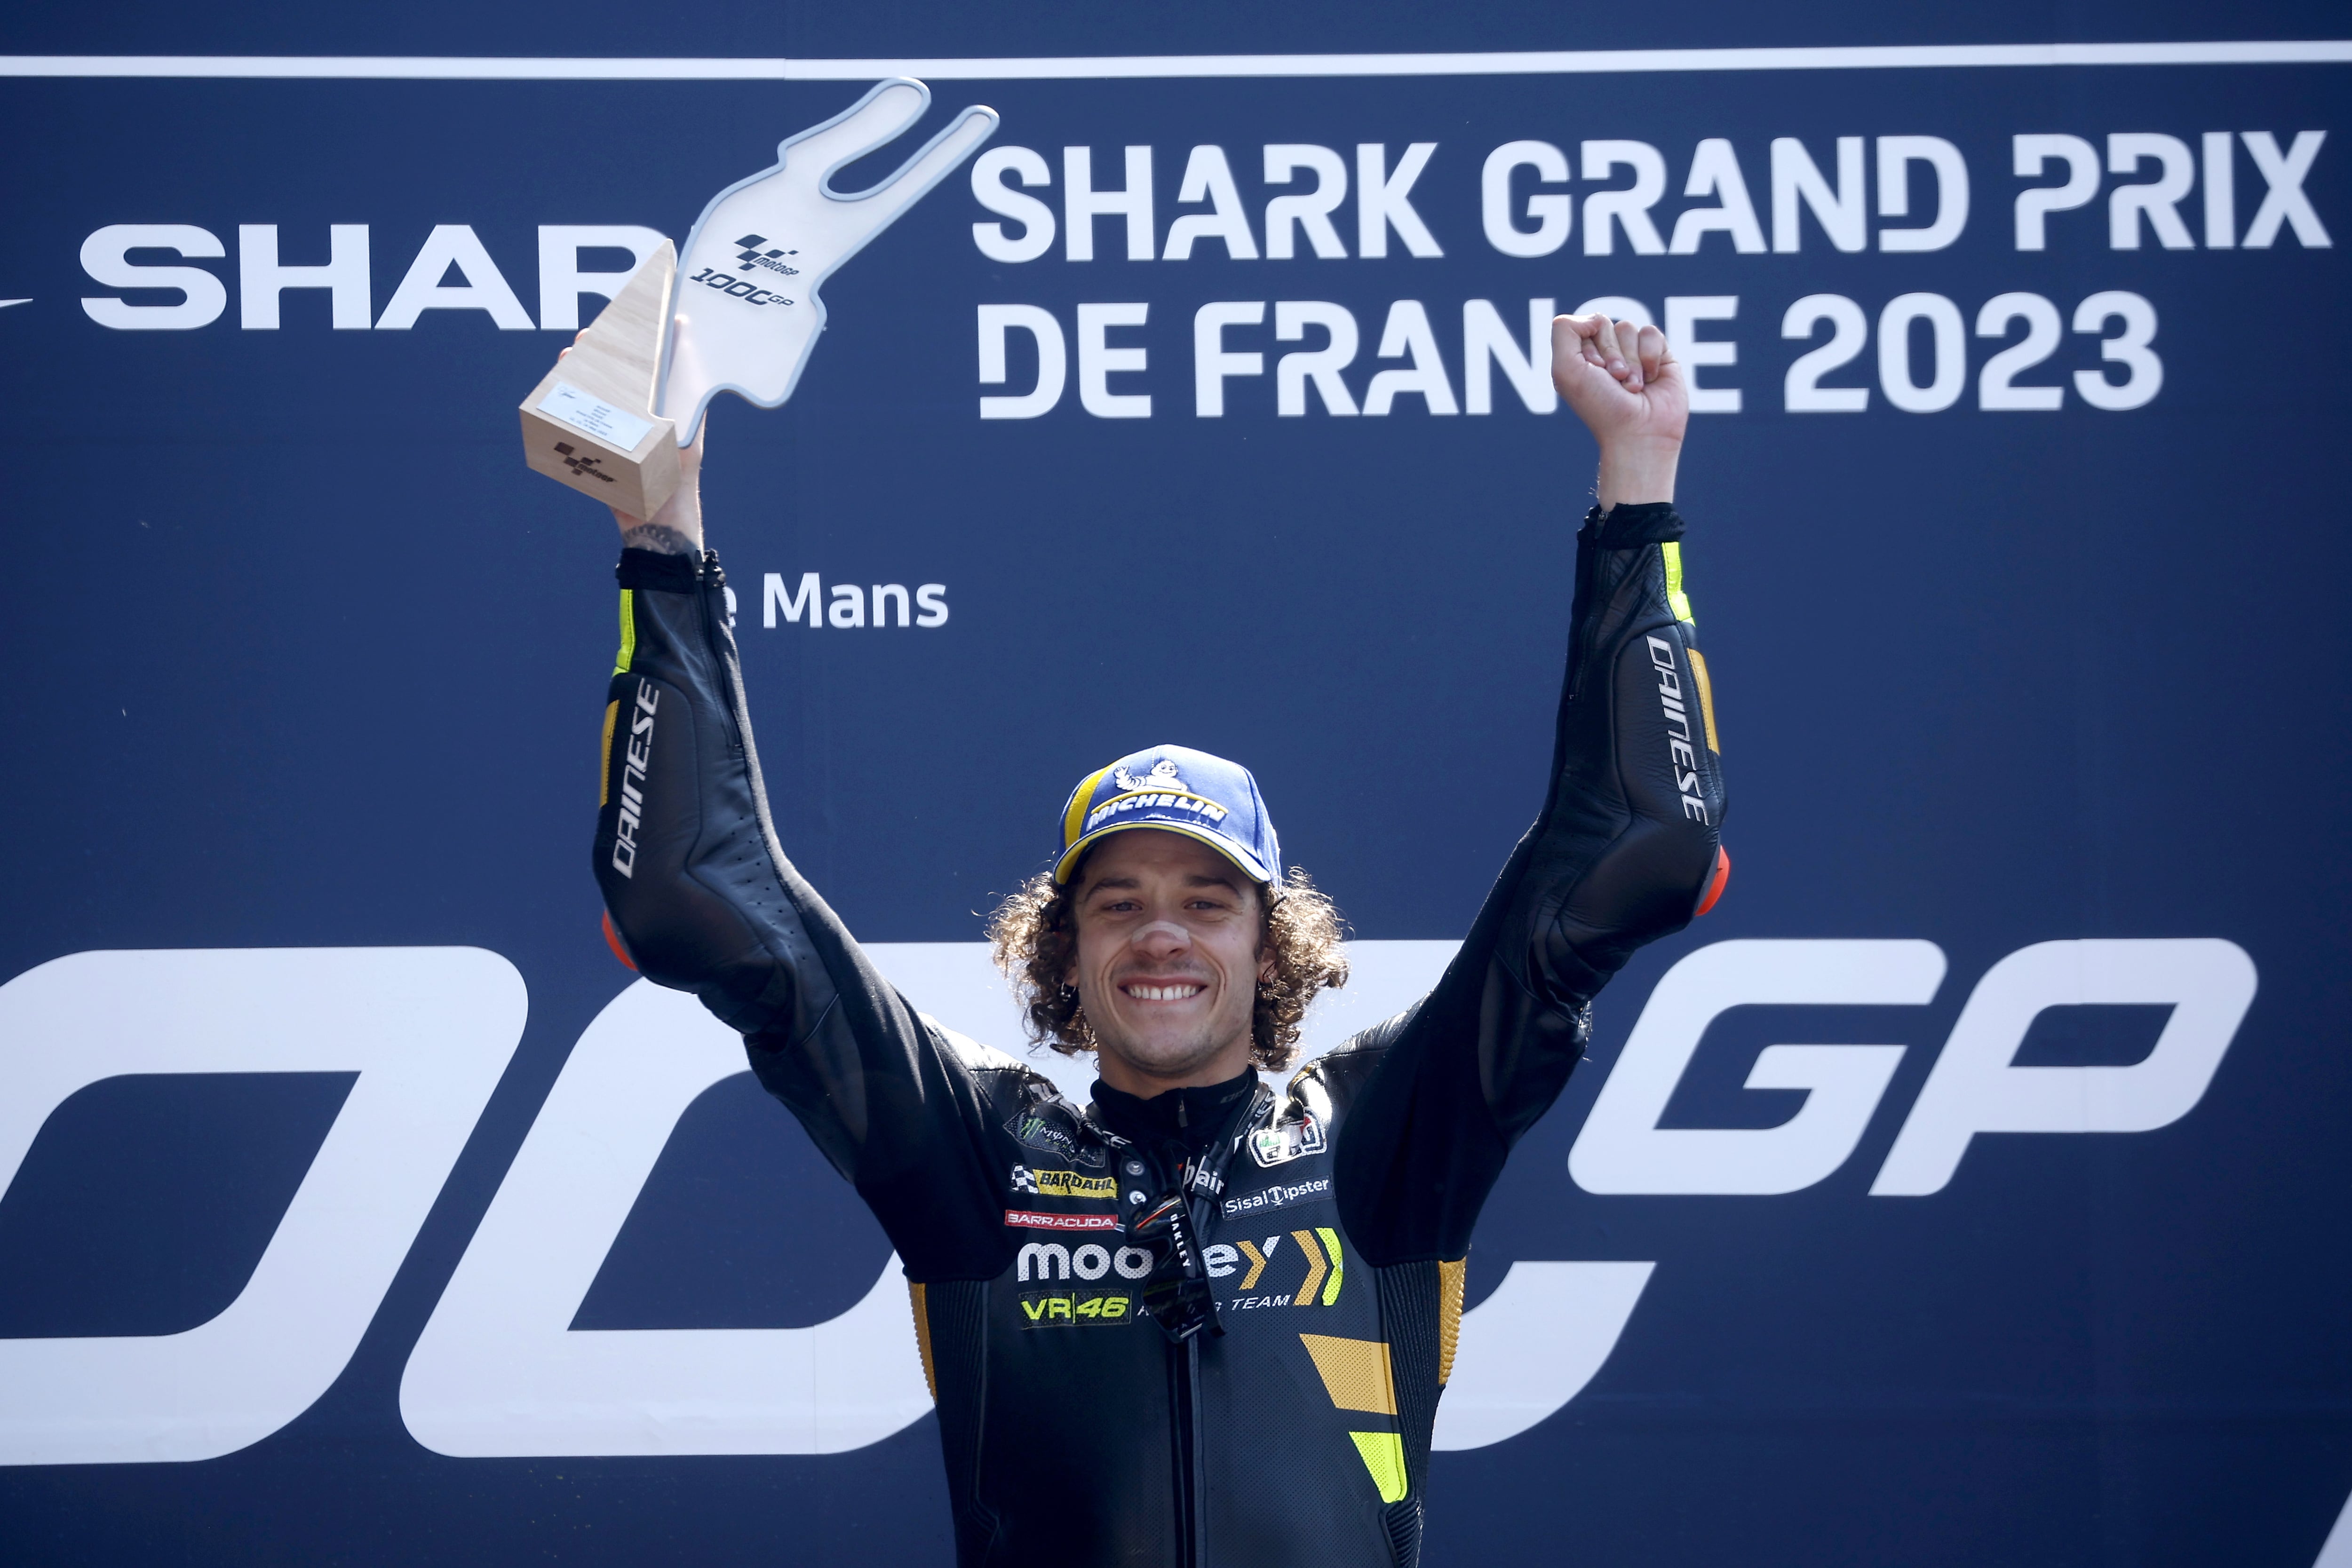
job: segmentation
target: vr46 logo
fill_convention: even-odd
[[[1133,1311],[1133,1298],[1127,1294],[1095,1291],[1073,1291],[1062,1292],[1024,1292],[1021,1298],[1024,1329],[1046,1327],[1096,1325],[1128,1322]]]

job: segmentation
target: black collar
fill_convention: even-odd
[[[1105,1124],[1118,1135],[1150,1147],[1178,1145],[1188,1158],[1202,1154],[1230,1131],[1234,1119],[1249,1103],[1259,1081],[1254,1067],[1217,1085],[1178,1087],[1147,1099],[1118,1091],[1097,1080],[1093,1089],[1093,1101]]]

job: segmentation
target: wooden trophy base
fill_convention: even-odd
[[[652,413],[676,277],[676,249],[666,240],[519,406],[529,467],[636,517],[649,517],[667,502],[678,486],[680,472],[674,423]]]

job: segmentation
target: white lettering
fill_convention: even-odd
[[[273,225],[246,225],[239,226],[240,325],[245,329],[277,329],[280,325],[279,293],[288,288],[328,288],[331,292],[331,319],[334,330],[369,329],[373,316],[368,225],[335,225],[329,229],[329,260],[322,266],[282,266],[278,259],[278,228]]]
[[[971,225],[976,247],[991,260],[1018,264],[1038,258],[1050,248],[1055,233],[1055,219],[1046,203],[1008,188],[1004,179],[1010,174],[1024,186],[1049,187],[1053,178],[1045,159],[1032,149],[1016,146],[999,146],[984,152],[975,160],[971,177],[971,191],[982,207],[1024,226],[1020,238],[1008,238],[1002,223],[980,222]]]
[[[1527,349],[1524,357],[1493,302],[1484,299],[1466,300],[1464,307],[1465,410],[1471,415],[1485,415],[1492,411],[1491,371],[1499,368],[1528,410],[1538,414],[1552,413],[1558,406],[1558,395],[1550,376],[1550,320],[1557,312],[1554,298],[1538,298],[1528,300]]]
[[[470,226],[441,224],[432,230],[376,324],[378,330],[412,330],[425,310],[482,310],[502,330],[532,330],[535,325]],[[465,281],[461,285],[446,287],[440,281],[453,265]]]
[[[1581,1188],[1596,1194],[1779,1194],[1797,1191],[1823,1180],[1842,1166],[1857,1145],[1906,1050],[1902,1045],[1771,1045],[1759,1053],[1744,1084],[1750,1089],[1805,1090],[1809,1096],[1790,1122],[1766,1129],[1661,1128],[1658,1124],[1711,1022],[1733,1007],[1807,1005],[1919,1006],[1931,1000],[1944,976],[1947,960],[1935,944],[1915,940],[1741,940],[1714,944],[1681,958],[1658,982],[1569,1155],[1570,1174]]]
[[[1429,414],[1452,415],[1459,413],[1425,308],[1420,301],[1407,299],[1391,303],[1377,356],[1382,359],[1406,357],[1410,368],[1378,371],[1368,386],[1362,411],[1368,417],[1389,414],[1395,397],[1413,394],[1423,397]]]
[[[1064,1244],[1032,1242],[1022,1247],[1017,1256],[1017,1281],[1025,1282],[1033,1278],[1033,1264],[1035,1278],[1042,1281],[1055,1278],[1068,1280],[1072,1274],[1070,1251]]]
[[[1610,179],[1620,166],[1633,171],[1633,184],[1624,189],[1592,193],[1584,199],[1583,252],[1589,256],[1612,254],[1614,231],[1621,225],[1634,253],[1645,255],[1664,254],[1665,247],[1648,213],[1664,193],[1666,176],[1665,160],[1654,146],[1638,141],[1594,140],[1581,142],[1580,174],[1587,182]]]
[[[1264,301],[1216,301],[1202,305],[1194,317],[1194,350],[1197,417],[1222,417],[1224,413],[1224,379],[1234,376],[1259,376],[1264,374],[1264,353],[1227,351],[1223,346],[1223,332],[1228,326],[1257,326],[1264,322],[1265,307]]]
[[[433,1452],[462,1458],[843,1452],[879,1441],[919,1419],[930,1406],[918,1358],[908,1354],[908,1299],[895,1258],[886,1262],[861,1300],[840,1316],[802,1329],[571,1330],[570,1323],[686,1110],[707,1090],[744,1071],[743,1042],[687,995],[638,980],[599,1013],[572,1049],[407,1361],[398,1396],[408,1433]]]
[[[763,573],[763,599],[762,625],[768,629],[775,629],[780,608],[786,621],[801,623],[804,613],[810,629],[817,629],[823,624],[820,611],[821,589],[819,574],[811,571],[803,575],[796,591],[787,596],[782,573]]]
[[[2012,138],[2013,172],[2020,178],[2041,178],[2050,159],[2058,158],[2066,163],[2069,176],[2063,185],[2030,187],[2018,192],[2014,207],[2015,248],[2020,251],[2041,251],[2046,248],[2046,216],[2052,213],[2085,207],[2097,195],[2101,176],[2097,152],[2085,139],[2065,134],[2018,134]]]
[[[14,1180],[45,1122],[76,1091],[118,1074],[356,1072],[348,1093],[241,1291],[218,1315],[176,1334],[0,1339],[0,1466],[209,1460],[255,1444],[299,1417],[344,1372],[522,1036],[527,998],[522,978],[504,958],[476,947],[405,947],[87,952],[48,961],[0,986],[0,1191]]]
[[[1728,367],[1737,364],[1738,344],[1727,340],[1698,339],[1696,331],[1698,322],[1735,319],[1738,303],[1737,296],[1668,297],[1664,299],[1664,333],[1684,370],[1691,413],[1738,413],[1741,409],[1741,394],[1738,389],[1701,387],[1697,373],[1700,368],[1710,366]]]
[[[1760,254],[1766,249],[1765,240],[1734,149],[1727,138],[1703,139],[1696,148],[1684,193],[1686,197],[1717,196],[1718,205],[1687,209],[1677,217],[1668,251],[1677,255],[1696,254],[1706,233],[1727,232],[1738,254]]]
[[[1897,409],[1916,413],[1938,412],[1954,405],[1965,389],[1967,379],[1964,325],[1958,307],[1949,298],[1932,293],[1907,293],[1895,297],[1882,310],[1877,326],[1880,390]],[[1920,320],[1930,326],[1934,349],[1934,378],[1923,386],[1912,379],[1911,325]]]
[[[1436,142],[1412,142],[1407,148],[1392,174],[1385,172],[1385,143],[1360,143],[1358,147],[1357,193],[1359,223],[1359,256],[1370,258],[1386,257],[1388,231],[1392,227],[1414,257],[1441,257],[1443,250],[1410,202],[1410,193],[1436,149]]]
[[[2252,959],[2233,943],[2217,938],[2054,940],[2034,945],[2005,957],[1979,981],[1870,1190],[1875,1196],[1923,1196],[1940,1191],[1950,1182],[1973,1138],[1982,1133],[2143,1132],[2166,1126],[2185,1115],[2200,1101],[2256,992],[2257,977]],[[2035,1018],[2047,1009],[2068,1006],[2171,1004],[2172,1011],[2148,1057],[2131,1066],[2020,1067],[2012,1063]]]
[[[1786,137],[1774,139],[1770,145],[1774,252],[1795,253],[1801,249],[1801,204],[1810,211],[1835,248],[1847,253],[1864,249],[1866,223],[1864,204],[1864,139],[1858,135],[1836,138],[1837,183],[1833,190],[1801,141]]]
[[[99,284],[123,289],[177,289],[184,298],[169,305],[134,305],[112,297],[82,298],[80,304],[90,319],[110,329],[184,330],[205,327],[223,315],[227,298],[226,287],[215,275],[200,267],[133,265],[127,254],[135,249],[165,249],[188,258],[217,258],[226,254],[218,237],[196,225],[167,224],[124,224],[103,226],[88,236],[80,246],[79,262],[86,273]]]
[[[543,329],[575,330],[581,327],[579,301],[583,294],[595,294],[608,300],[616,298],[635,272],[657,250],[666,237],[656,230],[636,225],[541,225],[538,231],[541,325]],[[583,272],[579,266],[579,252],[584,248],[625,249],[632,256],[629,267],[618,272]]]
[[[2158,133],[2117,133],[2108,136],[2107,163],[2110,173],[2134,174],[2145,160],[2156,159],[2160,172],[2156,181],[2116,186],[2109,195],[2110,246],[2119,250],[2137,250],[2140,246],[2139,221],[2144,214],[2164,249],[2192,249],[2194,242],[2176,206],[2189,193],[2195,177],[2195,162],[2189,148],[2177,137]]]
[[[1276,304],[1276,337],[1279,341],[1303,341],[1308,328],[1322,327],[1328,338],[1324,348],[1284,353],[1276,363],[1277,411],[1279,417],[1303,417],[1307,412],[1306,389],[1311,382],[1329,415],[1352,416],[1360,411],[1340,372],[1352,362],[1360,345],[1357,322],[1344,305],[1323,301],[1282,301]]]
[[[982,385],[1003,384],[1007,379],[1007,333],[1013,329],[1028,331],[1037,346],[1038,364],[1036,382],[1030,392],[1016,395],[982,395],[979,416],[984,420],[1036,418],[1055,408],[1063,392],[1066,374],[1066,350],[1061,326],[1050,311],[1032,305],[979,305],[977,309],[979,378]]]
[[[1087,413],[1100,418],[1149,418],[1152,402],[1149,393],[1114,393],[1108,388],[1108,376],[1115,372],[1138,372],[1147,370],[1147,350],[1140,347],[1110,348],[1107,343],[1107,330],[1113,326],[1143,326],[1148,319],[1149,304],[1140,303],[1082,304],[1077,306],[1078,377],[1081,403]]]
[[[1347,196],[1348,169],[1338,153],[1328,147],[1297,144],[1267,144],[1264,149],[1264,181],[1269,184],[1289,184],[1300,170],[1315,172],[1318,183],[1310,193],[1276,197],[1268,202],[1264,218],[1268,259],[1291,259],[1295,254],[1293,225],[1305,234],[1317,257],[1325,259],[1344,258],[1347,253],[1329,215]]]
[[[2282,155],[2273,134],[2264,131],[2241,133],[2243,143],[2267,184],[2266,193],[2247,229],[2244,244],[2248,248],[2264,248],[2273,245],[2283,224],[2291,225],[2299,243],[2307,247],[2331,247],[2333,241],[2301,187],[2327,133],[2322,130],[2299,132],[2290,149]]]
[[[1964,230],[1969,208],[1969,185],[1966,162],[1959,150],[1948,140],[1931,136],[1895,136],[1877,139],[1878,214],[1882,217],[1909,216],[1909,163],[1925,162],[1936,173],[1938,195],[1937,215],[1931,223],[1916,228],[1880,229],[1877,245],[1884,253],[1927,252],[1948,247]]]
[[[1851,298],[1829,294],[1812,294],[1794,301],[1784,315],[1780,332],[1784,340],[1808,340],[1817,326],[1826,321],[1833,328],[1830,341],[1800,356],[1790,365],[1784,380],[1784,409],[1790,413],[1833,412],[1863,412],[1868,404],[1868,388],[1823,388],[1819,378],[1849,363],[1862,353],[1868,338],[1868,324],[1862,308]]]
[[[1073,261],[1094,260],[1093,222],[1097,216],[1123,215],[1126,220],[1128,260],[1153,259],[1154,225],[1152,150],[1149,145],[1129,145],[1124,149],[1125,186],[1121,189],[1097,191],[1092,186],[1091,148],[1081,146],[1064,147],[1064,220],[1066,259]]]
[[[1162,255],[1168,260],[1190,259],[1194,243],[1213,238],[1223,245],[1230,259],[1257,259],[1258,252],[1223,148],[1205,144],[1192,149],[1177,197],[1179,205],[1209,201],[1212,212],[1181,215],[1171,225]]]
[[[1557,252],[1570,236],[1573,220],[1572,196],[1565,193],[1532,193],[1527,197],[1525,215],[1537,223],[1533,229],[1519,229],[1511,202],[1512,177],[1518,167],[1533,168],[1538,183],[1565,183],[1571,178],[1567,156],[1558,146],[1540,141],[1515,141],[1497,147],[1486,158],[1481,175],[1481,221],[1488,242],[1501,254],[1517,257],[1538,257]]]
[[[2108,319],[2121,320],[2124,330],[2101,343],[2102,361],[2123,364],[2129,373],[2122,384],[2109,382],[2101,370],[2076,371],[2073,379],[2078,394],[2092,407],[2105,411],[2126,411],[2143,406],[2154,399],[2163,384],[2163,363],[2150,347],[2158,323],[2153,304],[2138,294],[2120,290],[2100,292],[2085,298],[2076,308],[2072,325],[2076,333],[2103,333]]]

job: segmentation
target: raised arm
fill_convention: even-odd
[[[1453,964],[1423,1003],[1325,1060],[1332,1092],[1351,1098],[1335,1159],[1343,1218],[1370,1262],[1459,1259],[1508,1149],[1555,1100],[1590,1037],[1590,1001],[1640,946],[1681,929],[1720,883],[1723,791],[1709,681],[1683,588],[1682,521],[1671,504],[1688,401],[1681,373],[1657,329],[1597,318],[1559,318],[1554,324],[1555,382],[1600,442],[1598,499],[1580,530],[1567,668],[1557,716],[1551,780],[1539,818],[1514,852]]]
[[[873,968],[845,928],[784,856],[770,817],[717,555],[702,549],[698,446],[688,450],[680,490],[653,520],[616,513],[625,543],[619,567],[621,643],[604,720],[605,755],[593,864],[618,943],[647,979],[696,994],[720,1020],[747,1036],[751,1069],[796,1114],[831,1162],[858,1186],[917,1279],[987,1278],[1002,1267],[995,1183],[981,1157],[978,1072],[1018,1069],[926,1023]]]

